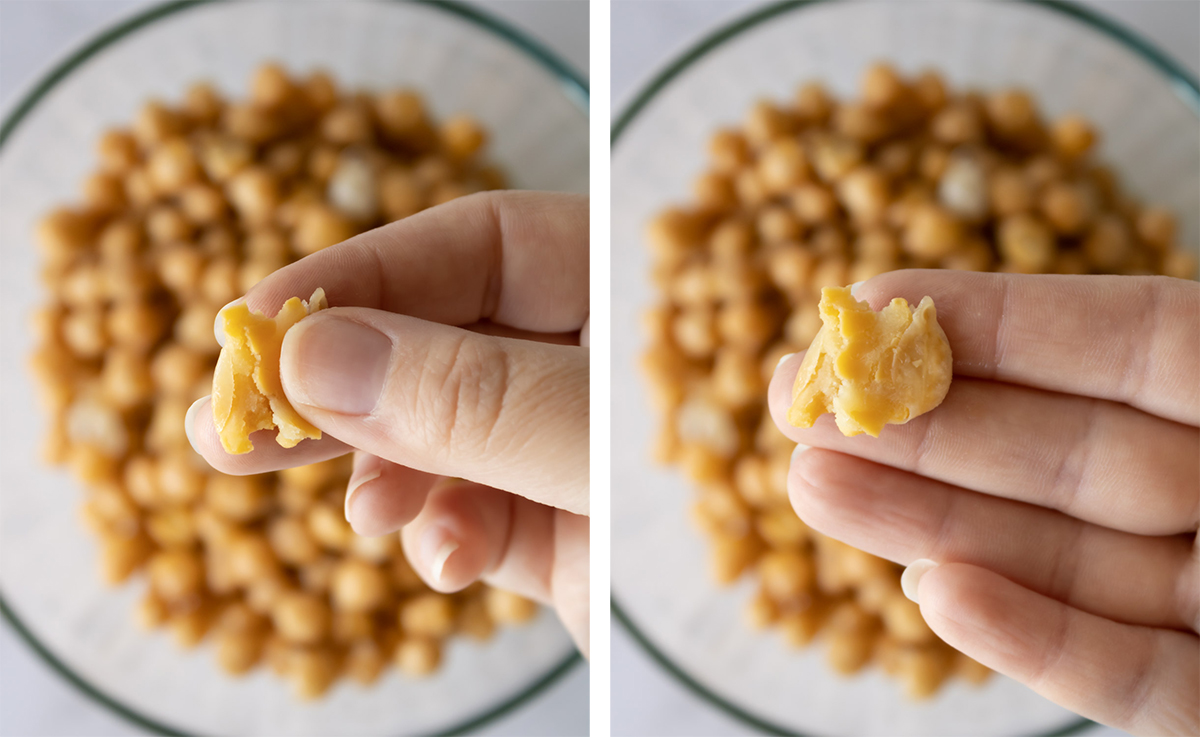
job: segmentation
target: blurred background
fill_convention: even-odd
[[[9,115],[17,101],[57,63],[101,31],[156,4],[153,0],[3,0],[0,4],[0,110]],[[88,699],[53,671],[5,623],[0,626],[0,735],[124,735],[149,734]],[[589,61],[588,8],[586,1],[528,0],[465,2],[498,17],[542,44],[586,80]],[[575,735],[588,733],[588,667],[581,663],[537,697],[474,733],[489,735]]]
[[[637,0],[612,0],[612,113],[615,120],[653,78],[700,40],[739,17],[771,3],[752,0],[689,0],[685,2],[645,2]],[[743,735],[757,732],[699,697],[655,662],[615,619],[612,637],[612,731],[614,735]],[[1200,2],[1166,0],[1089,0],[1078,3],[1122,24],[1149,41],[1193,75],[1200,74]],[[1125,733],[1095,725],[1080,734],[1113,736]],[[743,111],[735,109],[728,112],[728,120],[735,120]],[[614,217],[618,207],[614,194]]]

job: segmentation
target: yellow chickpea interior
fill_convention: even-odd
[[[677,466],[698,490],[690,516],[711,543],[710,571],[724,585],[750,575],[760,584],[745,611],[749,626],[777,629],[788,646],[823,645],[833,670],[849,674],[875,662],[913,698],[929,698],[952,676],[980,684],[989,671],[937,639],[899,588],[900,567],[818,534],[796,516],[787,498],[786,479],[794,444],[779,432],[766,410],[766,388],[781,357],[811,346],[831,316],[853,313],[845,343],[871,347],[866,355],[840,352],[854,378],[866,364],[877,371],[884,361],[872,333],[890,320],[907,325],[933,355],[936,369],[912,357],[912,395],[849,397],[859,403],[839,424],[845,430],[877,431],[887,419],[933,407],[949,376],[950,351],[940,352],[932,305],[889,306],[881,316],[859,312],[845,295],[819,309],[823,288],[840,288],[891,270],[914,267],[1021,273],[1098,274],[1159,274],[1195,279],[1195,253],[1179,243],[1175,216],[1161,207],[1142,204],[1120,188],[1116,175],[1093,156],[1100,135],[1078,114],[1046,121],[1032,98],[1021,90],[952,90],[937,71],[906,76],[882,62],[865,71],[857,100],[839,100],[817,81],[805,82],[789,99],[757,101],[739,123],[713,131],[691,201],[667,209],[649,222],[646,235],[658,300],[643,317],[649,346],[641,361],[661,423],[652,451],[657,461]],[[813,384],[795,419],[824,412]],[[828,361],[800,374],[818,378],[839,367]],[[817,362],[824,337],[805,358]]]
[[[811,427],[819,415],[834,412],[839,430],[848,437],[864,433],[877,437],[885,424],[902,424],[939,406],[948,391],[952,376],[952,356],[947,338],[938,323],[932,298],[925,296],[914,310],[903,298],[896,299],[876,314],[867,303],[856,300],[845,287],[824,287],[819,309],[823,325],[802,361],[793,389],[793,402],[786,419],[795,427]]]
[[[254,449],[248,435],[258,430],[278,428],[276,440],[281,447],[292,448],[304,439],[320,439],[321,432],[297,414],[282,390],[280,375],[280,356],[284,333],[301,319],[328,306],[324,291],[318,288],[307,302],[294,297],[287,300],[273,319],[253,312],[242,302],[225,308],[221,313],[225,343],[216,364],[213,381],[212,404],[214,423],[224,449],[231,454],[242,454]]]
[[[31,363],[49,419],[45,460],[69,468],[88,490],[80,518],[99,540],[97,566],[104,581],[117,585],[144,571],[148,589],[131,615],[146,629],[163,629],[184,649],[210,642],[218,667],[236,677],[265,664],[304,699],[319,698],[344,675],[364,685],[376,682],[392,664],[407,675],[425,676],[438,669],[448,637],[489,638],[497,627],[526,621],[537,608],[529,601],[479,585],[446,597],[429,591],[407,562],[395,535],[371,540],[354,535],[342,516],[350,458],[240,478],[216,473],[191,450],[182,418],[193,401],[213,390],[217,424],[236,450],[255,427],[278,426],[283,445],[315,433],[279,404],[278,343],[284,329],[325,302],[320,292],[307,304],[292,301],[272,320],[232,307],[225,315],[227,352],[214,376],[220,347],[211,333],[218,310],[268,274],[298,259],[362,232],[465,194],[504,187],[504,175],[486,160],[486,131],[476,120],[460,115],[439,122],[414,90],[345,91],[324,71],[295,76],[270,63],[254,74],[247,100],[228,100],[208,83],[191,86],[178,104],[150,100],[127,127],[108,130],[98,141],[99,172],[83,181],[81,203],[47,213],[35,231],[49,301],[33,317],[37,348]],[[420,633],[404,633],[402,611]]]

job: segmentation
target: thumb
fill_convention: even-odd
[[[589,381],[587,349],[484,335],[416,318],[365,308],[349,307],[323,310],[300,322],[285,334],[280,365],[283,390],[299,414],[318,428],[349,445],[398,464],[434,474],[464,478],[577,514],[588,513],[588,465]]]

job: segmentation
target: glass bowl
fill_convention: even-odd
[[[56,204],[76,200],[84,174],[97,164],[92,147],[105,127],[128,122],[146,98],[179,99],[187,83],[207,78],[229,94],[243,95],[253,68],[271,58],[298,72],[325,67],[345,86],[377,89],[407,85],[422,91],[436,118],[463,111],[480,119],[491,134],[490,154],[519,188],[587,192],[588,156],[587,85],[539,45],[481,12],[453,3],[339,2],[271,3],[180,2],[154,7],[97,36],[47,74],[13,109],[0,130],[0,331],[5,349],[0,360],[0,440],[3,480],[0,490],[0,605],[10,623],[59,673],[96,700],[155,733],[338,735],[387,735],[459,732],[476,726],[529,698],[579,661],[570,638],[548,610],[526,627],[502,628],[488,644],[453,639],[439,673],[425,680],[405,679],[392,669],[370,690],[340,681],[321,702],[296,703],[285,683],[261,670],[237,682],[218,672],[210,646],[181,654],[165,635],[138,631],[132,617],[141,582],[110,591],[97,578],[97,544],[81,525],[78,512],[82,489],[64,473],[40,465],[38,449],[46,424],[25,365],[33,343],[27,327],[30,312],[43,298],[32,236],[35,220]]]
[[[817,78],[841,96],[855,94],[860,73],[873,61],[888,60],[907,73],[935,67],[954,85],[993,89],[1016,84],[1031,91],[1048,117],[1075,110],[1095,123],[1101,133],[1100,157],[1110,162],[1133,194],[1171,208],[1180,216],[1181,242],[1194,245],[1200,238],[1200,90],[1194,80],[1144,41],[1076,6],[1059,3],[1001,2],[783,2],[734,20],[682,54],[638,94],[614,125],[612,171],[613,317],[613,403],[612,589],[614,614],[658,663],[705,699],[760,730],[783,734],[1061,734],[1090,724],[1012,680],[996,675],[979,690],[953,680],[930,702],[905,701],[897,684],[872,667],[850,680],[837,677],[825,664],[821,647],[792,651],[777,632],[752,632],[741,617],[754,582],[745,580],[726,590],[715,585],[707,571],[708,545],[691,525],[687,509],[695,493],[680,473],[649,461],[656,420],[636,362],[644,345],[637,316],[653,303],[649,253],[643,235],[646,223],[665,206],[690,200],[692,179],[705,167],[707,138],[719,126],[736,124],[758,98],[788,99],[800,82]]]

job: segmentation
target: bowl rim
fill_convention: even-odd
[[[656,99],[676,78],[708,54],[732,39],[779,16],[828,3],[832,0],[777,0],[722,23],[673,57],[641,87],[620,112],[612,126],[610,148],[614,152],[622,135],[652,101]],[[1200,83],[1191,72],[1169,57],[1152,42],[1120,23],[1081,5],[1063,0],[1020,0],[1021,4],[1044,8],[1114,40],[1147,62],[1170,82],[1174,92],[1193,113],[1200,117]],[[614,590],[610,590],[610,609],[613,617],[655,663],[702,700],[744,724],[767,734],[808,737],[750,712],[702,684],[656,645],[620,604]],[[1081,717],[1039,737],[1057,737],[1076,734],[1097,723]]]
[[[0,150],[23,121],[56,86],[98,53],[146,26],[192,8],[214,4],[224,0],[170,0],[150,7],[106,25],[74,46],[19,95],[0,123]],[[556,78],[564,94],[586,118],[590,107],[588,82],[572,67],[547,47],[523,31],[485,10],[467,5],[460,0],[375,0],[381,4],[411,4],[429,7],[494,35],[526,55]],[[9,604],[0,588],[0,616],[46,665],[90,700],[132,724],[156,734],[185,737],[193,734],[150,717],[123,703],[76,672],[37,637]],[[465,734],[492,722],[532,700],[584,661],[579,652],[575,651],[513,695],[460,722],[430,734],[434,737]]]

